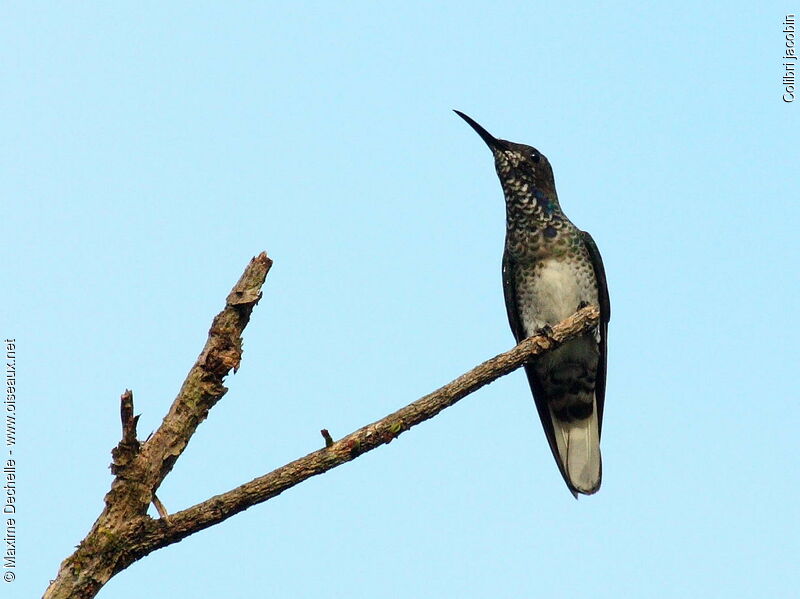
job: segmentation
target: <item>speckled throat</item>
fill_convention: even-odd
[[[571,251],[581,252],[582,244],[579,231],[562,212],[558,199],[551,170],[546,158],[541,155],[541,169],[533,169],[523,161],[519,160],[519,153],[512,150],[497,150],[495,154],[496,167],[504,193],[506,205],[506,249],[518,260],[540,259],[549,256],[559,256]]]

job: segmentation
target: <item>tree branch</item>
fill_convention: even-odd
[[[170,516],[170,522],[167,526],[161,521],[150,521],[134,527],[136,534],[141,536],[136,551],[139,557],[180,540],[194,533],[219,523],[240,512],[274,497],[309,478],[328,471],[382,445],[387,444],[412,427],[431,418],[473,392],[520,367],[532,357],[556,348],[565,341],[597,326],[600,314],[596,306],[587,306],[554,327],[550,336],[540,335],[526,339],[512,349],[486,361],[444,386],[378,421],[361,428],[329,446],[311,453],[234,489]]]
[[[136,425],[139,418],[133,416],[133,394],[127,390],[121,397],[122,440],[112,452],[111,471],[116,476],[105,499],[105,507],[90,531],[71,556],[62,562],[58,574],[44,594],[45,599],[90,598],[116,573],[131,563],[126,557],[134,540],[125,536],[130,523],[151,521],[146,512],[159,486],[185,448],[200,422],[206,418],[208,411],[228,390],[222,383],[229,371],[238,369],[242,351],[241,335],[248,322],[253,308],[261,297],[261,288],[273,262],[263,252],[252,259],[226,299],[226,306],[214,319],[204,348],[188,375],[162,424],[150,438],[141,445],[136,439]]]
[[[569,339],[592,329],[599,322],[599,311],[594,305],[584,308],[554,327],[550,334],[534,336],[474,368],[446,385],[399,410],[336,441],[322,431],[326,446],[234,489],[167,517],[153,519],[145,513],[150,502],[158,502],[155,492],[182,452],[199,424],[226,391],[222,381],[231,368],[237,369],[241,359],[241,334],[255,305],[261,297],[260,288],[272,263],[263,253],[252,261],[227,299],[226,308],[214,319],[206,345],[159,429],[140,448],[135,436],[132,393],[126,392],[122,397],[123,439],[114,451],[112,470],[116,475],[103,512],[75,553],[62,563],[58,576],[44,594],[45,599],[90,598],[115,574],[149,553],[176,542],[269,499],[311,477],[325,472],[393,440],[412,427],[432,417],[474,391],[521,366],[532,357],[553,349]]]

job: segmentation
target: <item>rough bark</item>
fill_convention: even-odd
[[[158,430],[141,445],[136,438],[137,417],[133,416],[133,395],[127,390],[121,397],[122,440],[112,452],[114,480],[105,500],[105,509],[75,552],[62,563],[58,575],[45,592],[44,599],[92,598],[112,576],[144,556],[222,521],[252,506],[265,501],[315,475],[323,473],[393,440],[412,427],[432,417],[483,386],[523,365],[526,361],[597,325],[600,311],[594,306],[586,307],[553,328],[550,334],[530,337],[512,349],[486,361],[446,385],[399,410],[336,441],[323,433],[325,447],[229,491],[168,517],[154,494],[182,452],[199,424],[227,390],[222,383],[229,370],[238,368],[241,358],[241,334],[261,294],[260,290],[272,262],[263,253],[253,259],[227,299],[226,307],[214,320],[205,346]],[[159,507],[160,519],[152,518],[145,512],[152,501]]]
[[[137,541],[130,536],[131,525],[153,520],[145,513],[159,486],[185,448],[200,422],[205,419],[210,409],[228,391],[222,382],[231,369],[236,370],[241,360],[242,346],[241,334],[248,322],[253,308],[261,296],[261,288],[272,263],[264,252],[252,259],[227,298],[225,307],[214,319],[204,348],[188,375],[162,424],[148,440],[140,444],[136,437],[137,417],[133,417],[133,394],[128,390],[121,396],[122,440],[112,452],[111,470],[115,477],[105,499],[104,509],[76,551],[61,564],[57,577],[51,583],[43,596],[48,599],[91,598],[115,574],[134,561],[131,556]]]

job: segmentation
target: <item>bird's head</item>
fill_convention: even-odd
[[[531,191],[534,189],[549,190],[554,187],[552,169],[547,158],[535,148],[530,146],[496,138],[469,116],[455,109],[455,112],[471,126],[485,142],[494,155],[496,169],[506,194],[518,192],[527,184]]]

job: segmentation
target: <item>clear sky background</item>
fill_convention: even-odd
[[[2,9],[0,160],[3,235],[1,335],[18,340],[18,563],[16,583],[0,583],[0,596],[38,597],[99,514],[110,481],[110,451],[120,438],[118,395],[133,389],[142,438],[157,427],[204,342],[212,318],[250,258],[265,249],[275,262],[245,337],[244,363],[158,493],[171,512],[185,508],[323,446],[321,427],[340,437],[393,411],[512,345],[500,282],[505,203],[484,142],[450,109],[462,109],[499,137],[537,146],[552,162],[562,207],[575,224],[592,233],[604,256],[613,307],[603,442],[604,480],[600,494],[574,501],[550,456],[524,375],[515,371],[390,444],[133,565],[110,581],[100,597],[596,597],[791,597],[797,588],[800,406],[798,392],[798,145],[800,102],[782,102],[783,16],[800,10],[789,3],[645,3],[445,2],[399,3],[58,3],[4,2]]]

